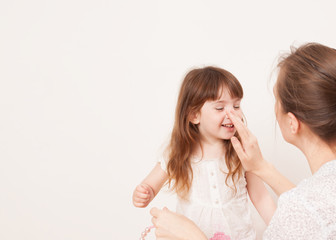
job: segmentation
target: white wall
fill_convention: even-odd
[[[276,58],[280,52],[289,50],[289,45],[315,41],[335,47],[335,4],[333,0],[325,1],[272,1],[264,0],[254,1],[194,0],[190,1],[128,0],[119,1],[85,0],[33,1],[14,0],[0,1],[0,239],[42,239],[137,239],[143,228],[150,224],[149,208],[153,206],[175,208],[175,196],[163,192],[145,209],[135,209],[131,203],[132,190],[150,170],[159,156],[164,143],[168,138],[173,121],[176,98],[179,85],[186,71],[195,66],[214,65],[228,69],[240,80],[245,90],[243,106],[251,131],[259,138],[260,144],[266,158],[273,162],[280,171],[296,183],[310,175],[308,166],[300,152],[285,142],[275,124],[272,91],[268,83]],[[258,229],[262,230],[264,226],[256,216]]]

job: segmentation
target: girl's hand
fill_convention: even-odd
[[[193,222],[184,216],[170,211],[166,208],[163,208],[163,210],[156,208],[152,208],[150,212],[153,217],[152,222],[156,228],[155,230],[156,240],[189,240],[191,239],[196,240],[207,240],[206,236],[202,232]]]
[[[147,206],[154,197],[154,193],[151,187],[148,185],[144,183],[141,184],[136,187],[136,188],[133,193],[133,198],[132,196],[134,206],[137,207],[143,208]]]
[[[266,162],[263,157],[259,147],[258,142],[256,138],[249,130],[244,124],[238,116],[231,110],[228,114],[236,129],[241,139],[241,143],[236,137],[231,137],[231,141],[236,152],[243,166],[246,171],[250,171],[257,174],[265,164]]]

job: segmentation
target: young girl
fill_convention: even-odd
[[[245,173],[230,141],[231,136],[239,137],[232,122],[226,114],[232,109],[242,118],[243,114],[240,108],[240,102],[243,96],[243,90],[238,80],[228,71],[214,67],[206,67],[190,71],[186,76],[181,87],[176,108],[175,122],[170,141],[166,152],[166,156],[135,189],[133,195],[133,204],[137,207],[146,207],[153,199],[167,180],[172,189],[176,191],[178,198],[177,211],[194,221],[209,238],[219,232],[230,236],[231,240],[256,239],[256,234],[253,228],[248,203],[247,192],[252,202],[267,225],[274,212],[276,207],[262,181],[256,176],[250,173]]]

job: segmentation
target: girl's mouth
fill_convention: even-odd
[[[222,124],[223,127],[232,128],[235,126],[232,124]]]

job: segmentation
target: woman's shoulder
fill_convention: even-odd
[[[265,234],[265,239],[328,239],[327,237],[334,232],[336,232],[336,220],[334,216],[336,216],[336,161],[320,167],[322,168],[312,176],[302,181],[297,187],[282,194],[279,198],[278,203],[278,207]],[[288,236],[280,235],[286,233]],[[298,231],[295,229],[301,229]],[[278,236],[279,238],[273,237]]]
[[[311,195],[302,193],[300,187],[298,187],[283,194],[279,197],[277,210],[276,210],[272,219],[264,234],[264,239],[280,240],[281,239],[291,240],[316,239],[329,239],[322,235],[332,234],[328,228],[328,223],[333,223],[334,226],[336,222],[334,218],[336,211],[335,205],[331,212],[323,211],[329,206],[324,206],[323,203],[319,202],[320,198],[311,199]]]
[[[301,181],[297,186],[297,187],[292,189],[287,192],[283,193],[279,198],[279,203],[286,204],[291,202],[296,203],[302,202],[307,203],[314,205],[318,205],[321,207],[331,204],[336,207],[336,161],[332,161],[327,163],[320,168],[315,174],[308,178]]]
[[[310,198],[327,198],[331,197],[336,198],[336,165],[336,160],[328,162],[321,166],[319,170],[310,177],[304,180],[294,189],[292,194],[305,195]],[[335,198],[335,204],[336,202]]]

